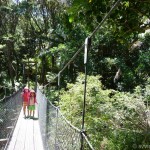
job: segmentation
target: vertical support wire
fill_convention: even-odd
[[[86,92],[87,88],[86,89],[87,85],[87,68],[88,56],[88,52],[90,49],[91,42],[91,38],[87,37],[85,40],[85,44],[84,57],[84,66],[85,72],[84,87],[84,96],[83,105],[82,120],[82,124],[81,139],[81,150],[85,149],[84,148],[84,139],[82,138],[84,138],[82,134],[83,133],[85,132],[85,126],[84,128],[85,120],[85,112],[86,98],[86,94],[87,90]]]
[[[61,73],[59,71],[58,76],[58,106],[56,110],[56,125],[55,138],[55,148],[56,150],[59,146],[59,143],[57,143],[57,137],[58,123],[58,118],[59,120],[58,116],[59,118],[58,114],[59,116],[58,112],[59,113],[58,109],[59,105],[59,101],[60,87],[60,77]]]
[[[59,105],[59,101],[60,89],[60,84],[61,72],[59,72],[58,75],[58,107]]]

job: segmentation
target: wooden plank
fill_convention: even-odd
[[[6,149],[10,150],[14,150],[15,145],[19,131],[22,121],[23,114],[23,110],[21,110],[18,120],[16,124],[16,126],[13,133],[11,140],[9,143],[8,148]]]
[[[8,146],[8,149],[6,150],[44,150],[42,140],[38,118],[38,113],[36,109],[35,114],[35,119],[24,119],[23,112],[22,110],[21,112],[17,122],[16,127],[12,136],[12,138]]]
[[[33,120],[32,119],[28,119],[26,120],[27,124],[27,128],[26,132],[25,145],[24,150],[34,150],[34,145],[33,141],[34,143],[33,138]]]
[[[27,121],[28,120],[24,119],[23,113],[21,113],[22,115],[20,119],[22,120],[20,126],[19,132],[17,137],[17,141],[16,139],[14,150],[24,150],[25,142],[26,135],[27,125]]]
[[[8,149],[6,150],[44,150],[42,140],[38,118],[38,113],[36,109],[35,114],[35,119],[24,119],[23,113],[23,109],[20,114],[17,122],[16,127],[12,136],[12,138],[8,146]]]
[[[44,150],[42,140],[41,134],[39,129],[39,125],[38,121],[34,121],[34,137],[33,135],[34,139],[34,146],[35,150]]]

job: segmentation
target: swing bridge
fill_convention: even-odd
[[[68,62],[59,72],[55,79],[58,78],[58,89],[60,89],[60,80],[62,72],[72,63],[80,52],[84,49],[84,64],[85,74],[84,91],[83,95],[84,95],[83,103],[82,118],[82,127],[83,128],[79,129],[71,124],[65,117],[61,112],[59,107],[54,106],[49,99],[45,96],[44,91],[45,88],[49,83],[42,88],[37,87],[37,76],[36,79],[36,90],[37,100],[38,104],[36,106],[35,119],[25,119],[23,115],[22,104],[22,100],[21,96],[22,88],[15,93],[8,97],[4,97],[4,98],[0,100],[0,150],[94,150],[93,146],[91,145],[89,137],[87,137],[85,130],[84,124],[85,110],[86,99],[87,73],[87,68],[88,52],[90,49],[91,43],[91,39],[105,21],[110,15],[117,7],[121,0],[118,0],[112,7],[109,12],[105,15],[103,19],[93,32],[92,32],[90,36],[86,38],[85,43],[81,47]],[[6,95],[6,90],[5,93]]]
[[[90,140],[82,129],[79,129],[71,124],[65,117],[61,112],[59,107],[54,106],[46,96],[45,91],[45,87],[41,87],[39,86],[36,91],[36,96],[38,104],[36,105],[36,109],[34,119],[25,119],[23,113],[22,104],[22,100],[21,96],[22,88],[15,93],[9,97],[4,97],[0,102],[0,150],[94,150],[94,147],[91,145]],[[128,132],[135,134],[135,140],[136,138],[136,134],[141,134],[136,131],[129,131],[122,128],[117,132],[122,132],[127,134],[128,137]],[[150,124],[150,119],[149,122]]]
[[[21,89],[10,97],[4,99],[0,107],[0,149],[3,150],[59,150],[79,150],[82,146],[86,149],[93,149],[92,145],[91,145],[86,136],[82,131],[70,124],[60,111],[58,107],[54,106],[46,97],[38,87],[37,89],[37,101],[38,103],[36,107],[35,119],[25,119],[23,115],[22,104],[22,100],[21,95],[22,89]],[[81,147],[81,142],[82,138],[85,141]]]

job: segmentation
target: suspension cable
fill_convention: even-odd
[[[90,38],[92,38],[94,35],[99,29],[106,20],[110,15],[117,7],[122,0],[118,0],[111,8],[109,12],[105,15],[103,19],[91,34],[89,37]],[[73,56],[66,64],[59,72],[53,80],[55,80],[59,75],[60,74],[66,69],[66,67],[70,65],[71,63],[77,56],[82,50],[83,49],[85,44],[83,43],[82,45],[78,50]],[[50,81],[49,83],[44,86],[45,87],[51,83]]]
[[[95,29],[91,34],[89,37],[90,39],[93,35],[94,37],[94,35],[102,25],[107,19],[110,15],[117,7],[122,0],[118,0],[112,7],[108,13],[107,13],[103,19]]]
[[[4,96],[1,100],[0,98],[0,102],[5,101],[3,100],[7,97],[4,95]]]
[[[115,9],[116,9],[119,4],[119,2],[122,0],[118,0],[113,6],[110,10],[105,16],[104,18],[95,29],[89,37],[90,38],[92,38],[94,35],[106,20]],[[77,55],[81,52],[82,48],[84,48],[84,44],[85,46],[84,42],[83,44],[79,49],[68,62],[59,72],[60,73],[61,73],[65,70],[68,65],[70,65],[71,62],[75,59]]]

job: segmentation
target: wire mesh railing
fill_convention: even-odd
[[[46,122],[47,116],[47,101],[43,94],[42,94],[38,88],[37,89],[37,96],[36,94],[38,105],[38,115],[40,127],[41,134],[43,143],[43,145],[46,149],[47,142],[46,144],[46,137],[47,139],[46,134],[46,126],[47,120]]]
[[[84,133],[82,133],[79,129],[75,127],[71,124],[69,122],[63,115],[60,111],[59,108],[60,107],[56,107],[49,101],[48,101],[44,94],[38,89],[37,88],[37,93],[38,109],[40,127],[43,143],[44,146],[46,150],[80,150],[81,148],[81,138],[85,139],[84,140],[84,146],[83,144],[84,150],[93,150],[93,148]]]
[[[81,134],[80,130],[71,125],[65,118],[61,113],[58,108],[57,110],[56,108],[57,113],[56,130],[57,133],[55,139],[56,139],[55,142],[56,146],[58,146],[58,149],[66,149],[70,150],[73,149],[77,150],[80,149],[81,145],[81,141],[80,143],[81,138]]]
[[[83,52],[83,47],[84,49],[84,64],[81,63],[81,61],[76,64],[78,64],[80,63],[79,67],[76,68],[83,70],[81,72],[84,70],[85,76],[84,81],[84,92],[83,101],[82,118],[82,131],[86,130],[85,129],[85,123],[86,105],[86,99],[87,91],[86,93],[87,87],[87,77],[89,65],[88,60],[88,54],[92,45],[92,41],[91,43],[92,37],[95,38],[96,38],[95,35],[102,25],[109,17],[112,12],[116,9],[119,4],[120,4],[121,0],[117,0],[113,6],[111,7],[110,11],[106,14],[102,20],[91,34],[85,39],[85,43],[83,44],[82,45],[63,67],[56,76],[53,80],[53,81],[57,78],[58,78],[58,82],[57,80],[58,86],[58,91],[60,90],[66,75],[64,74],[62,76],[62,73],[64,73],[67,68],[74,68],[73,70],[75,70],[76,66],[75,62],[79,53]],[[81,148],[79,149],[85,149],[85,145],[84,143],[89,146],[89,149],[92,149],[92,146],[88,142],[86,137],[84,133],[85,132],[81,132],[80,134],[81,144]],[[57,112],[56,131],[57,135],[56,134],[56,138],[58,141],[58,143],[57,143],[56,139],[54,144],[59,144],[58,136],[59,138],[59,134],[57,132],[64,127],[60,128],[59,130],[59,124],[60,120],[61,122],[63,121],[58,119],[62,117],[59,116],[59,110],[57,107]],[[76,74],[75,71],[73,71],[71,77],[72,75],[72,81],[76,78]],[[52,82],[50,82],[43,87],[46,87]],[[74,67],[70,67],[73,63]],[[68,75],[69,73],[69,69],[68,69],[67,73]],[[62,77],[63,76],[64,79],[61,79]],[[62,149],[65,147],[61,147]],[[60,137],[64,137],[64,134],[63,136]],[[58,121],[58,125],[57,123]],[[63,132],[65,132],[64,130]],[[76,149],[75,147],[74,149]],[[83,54],[82,55],[83,57]],[[84,66],[84,69],[83,68]],[[79,70],[78,71],[79,73]],[[64,146],[64,143],[63,144]]]
[[[0,149],[2,150],[6,148],[11,136],[18,118],[19,114],[21,110],[22,105],[21,94],[21,88],[19,91],[15,93],[11,96],[10,97],[6,97],[1,101],[0,102]]]

